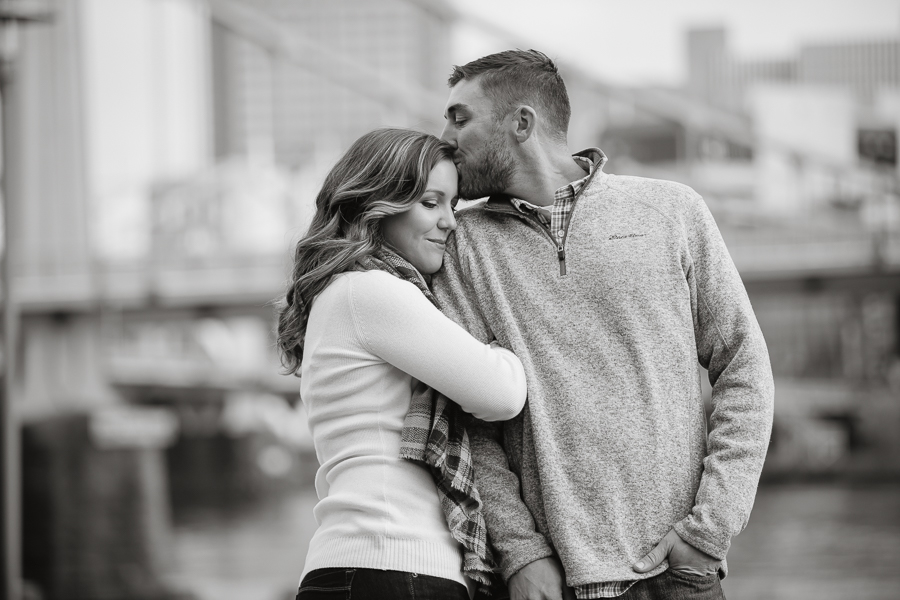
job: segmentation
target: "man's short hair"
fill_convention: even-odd
[[[544,54],[536,50],[523,50],[515,49],[492,54],[453,68],[448,84],[451,88],[464,79],[479,77],[483,92],[494,100],[494,117],[499,120],[505,116],[516,106],[524,103],[533,106],[539,110],[557,138],[562,141],[566,139],[571,110],[567,90],[554,62]]]

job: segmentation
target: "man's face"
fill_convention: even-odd
[[[445,112],[446,123],[441,138],[455,147],[453,159],[459,172],[459,194],[462,199],[472,200],[503,192],[509,188],[515,171],[515,164],[508,142],[493,114],[493,101],[483,93],[477,78],[472,80],[463,79],[451,89]]]

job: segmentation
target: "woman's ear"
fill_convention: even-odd
[[[536,126],[536,113],[532,107],[526,105],[522,105],[517,108],[513,114],[513,121],[515,125],[514,135],[519,143],[522,143],[529,139],[533,133]]]

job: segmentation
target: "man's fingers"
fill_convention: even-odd
[[[639,573],[645,573],[655,568],[662,563],[668,554],[670,549],[670,542],[665,537],[655,548],[642,559],[633,566],[633,570]]]

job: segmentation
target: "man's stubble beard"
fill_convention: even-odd
[[[498,135],[489,141],[483,155],[472,161],[463,162],[458,165],[459,177],[459,196],[465,200],[475,200],[495,194],[504,193],[510,186],[515,170],[515,163],[509,148],[504,145]]]

